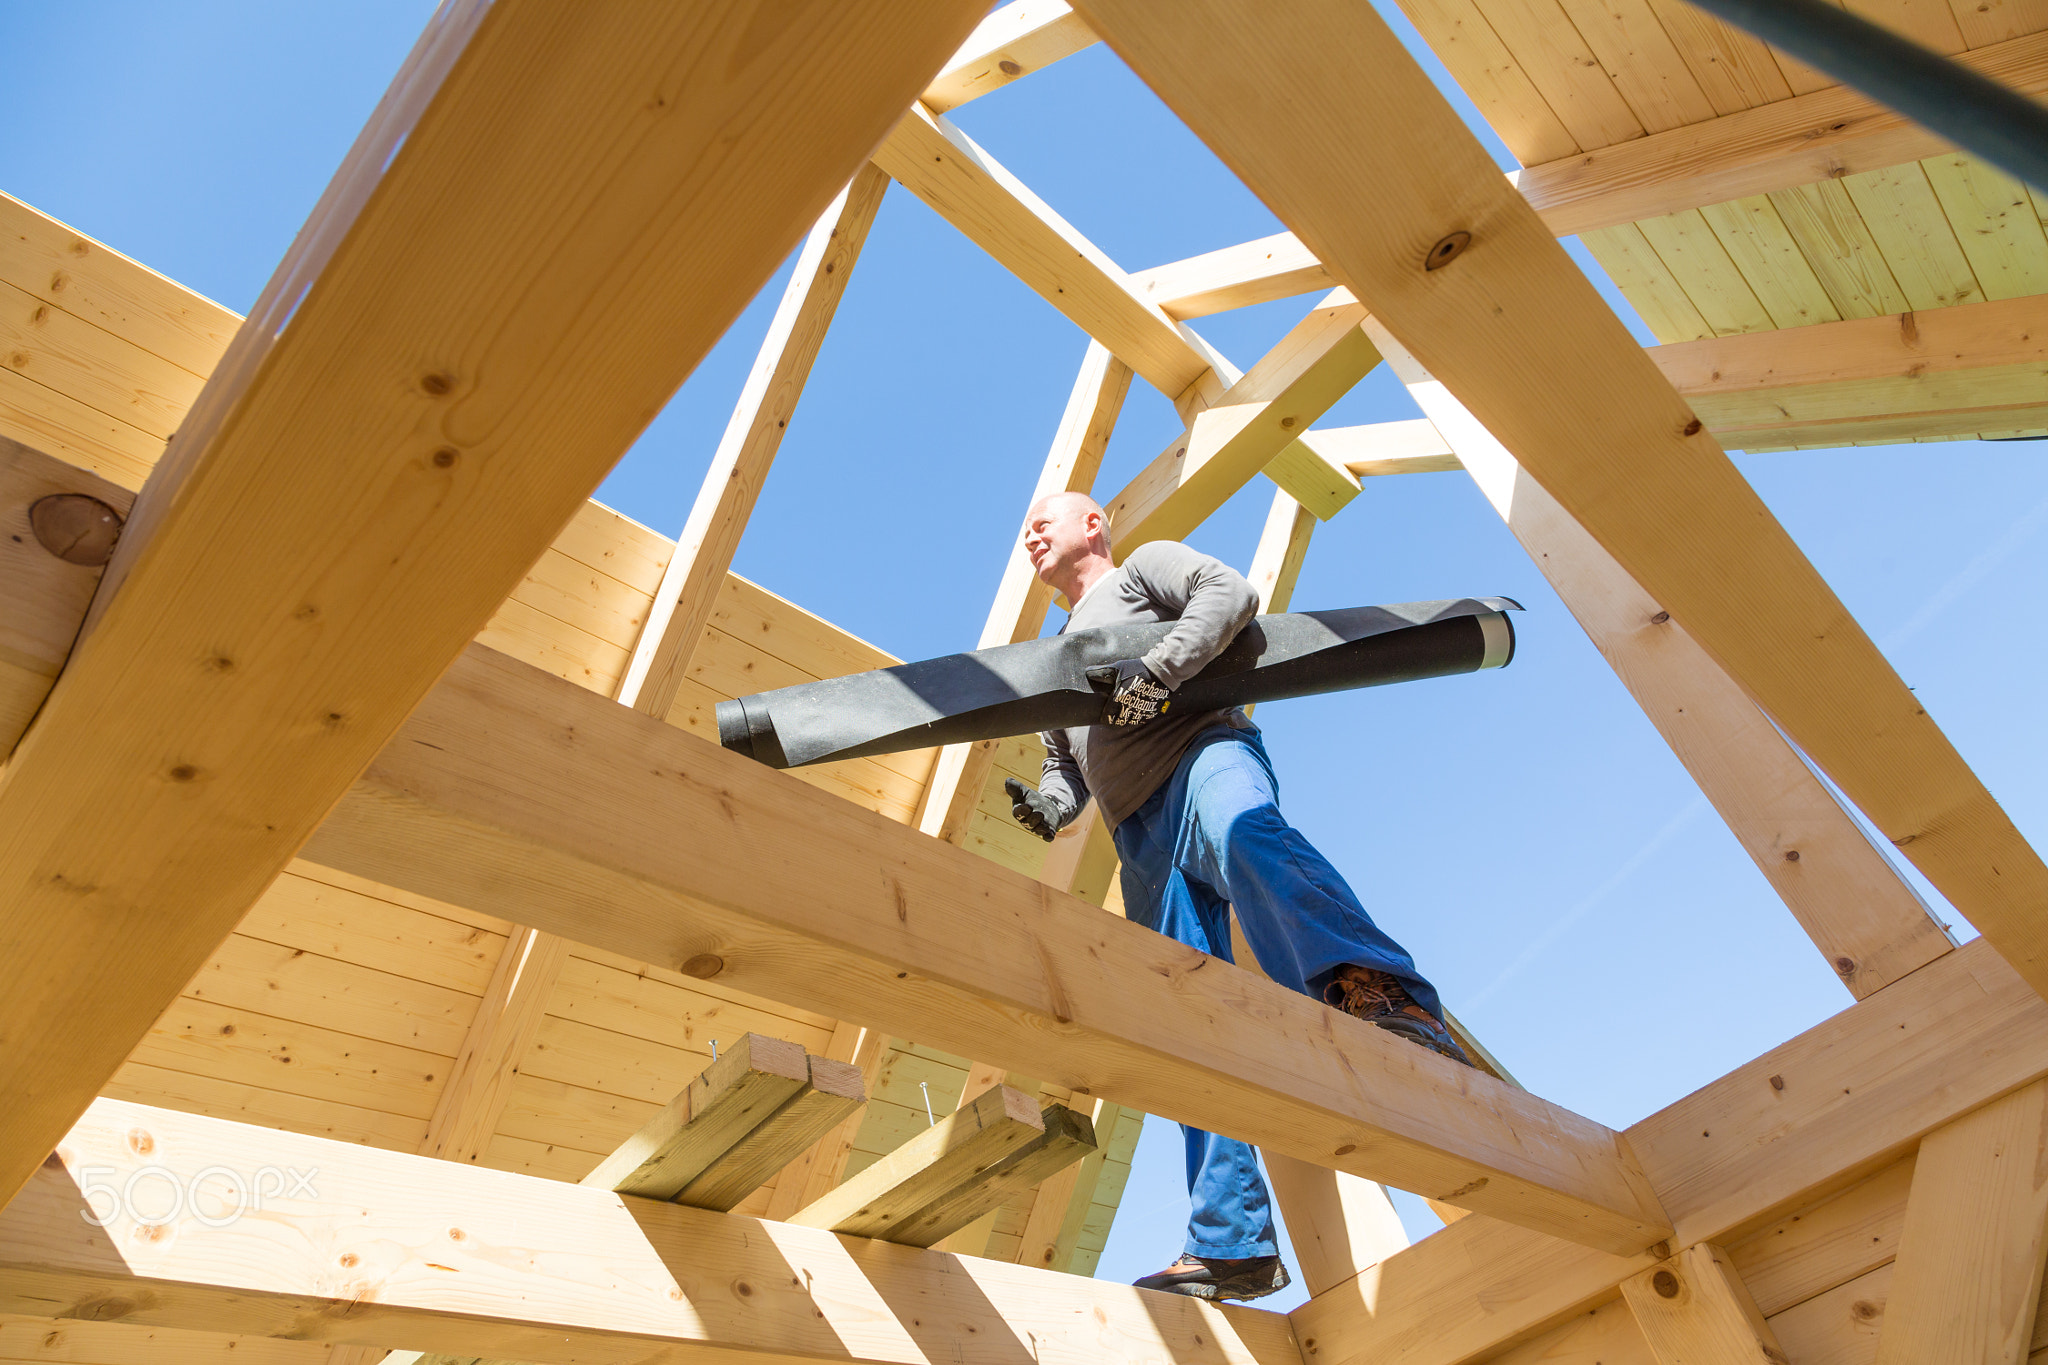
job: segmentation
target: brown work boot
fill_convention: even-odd
[[[1136,1287],[1159,1290],[1212,1300],[1250,1300],[1266,1296],[1285,1288],[1292,1280],[1278,1256],[1235,1259],[1207,1258],[1184,1254],[1174,1265],[1134,1282]]]
[[[1475,1065],[1442,1021],[1414,1000],[1398,977],[1381,970],[1349,964],[1339,967],[1323,993],[1326,1003],[1364,1021],[1385,1029],[1469,1067]]]

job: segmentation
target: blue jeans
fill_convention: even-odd
[[[1127,917],[1223,961],[1233,961],[1229,917],[1232,906],[1260,964],[1277,983],[1317,998],[1338,967],[1355,963],[1399,976],[1418,1004],[1441,1017],[1437,990],[1418,973],[1409,954],[1375,925],[1335,868],[1283,819],[1277,807],[1277,782],[1257,731],[1220,724],[1197,735],[1168,782],[1114,829]],[[1192,1210],[1186,1252],[1211,1259],[1268,1256],[1278,1252],[1268,1194],[1251,1145],[1183,1125]]]

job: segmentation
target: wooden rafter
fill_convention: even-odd
[[[0,952],[35,967],[0,1002],[8,1104],[0,1113],[0,1198],[13,1192],[562,526],[971,25],[975,6],[951,0],[849,4],[778,27],[747,0],[707,8],[608,11],[600,22],[546,5],[455,5],[422,39],[191,413],[130,522],[81,644],[0,781]],[[670,112],[650,118],[649,90]]]
[[[89,1318],[568,1365],[628,1365],[660,1350],[757,1360],[766,1342],[780,1359],[917,1365],[952,1356],[962,1339],[1036,1344],[1035,1358],[1050,1361],[1157,1356],[1239,1365],[1300,1365],[1284,1316],[1164,1295],[1138,1297],[1127,1287],[656,1201],[101,1099],[0,1218],[0,1309]],[[217,1173],[265,1165],[315,1173],[310,1191],[218,1228],[182,1227],[178,1236],[148,1243],[124,1217],[109,1229],[121,1254],[104,1237],[80,1236],[81,1184],[124,1183],[135,1170],[153,1166],[196,1188],[210,1218],[235,1210],[234,1194]],[[146,1133],[154,1152],[138,1155],[134,1135]]]
[[[1982,940],[1964,946],[1623,1131],[1673,1217],[1679,1246],[1725,1239],[1779,1212],[1792,1213],[1862,1173],[1884,1166],[1936,1128],[2048,1073],[2048,1005]],[[1482,1357],[1610,1297],[1623,1280],[1656,1264],[1657,1256],[1609,1256],[1472,1216],[1388,1259],[1376,1272],[1316,1298],[1292,1315],[1301,1337],[1326,1345],[1318,1359],[1332,1365],[1450,1365]]]
[[[2048,992],[2048,869],[1811,564],[1519,195],[1496,176],[1489,157],[1378,17],[1338,0],[1316,0],[1268,17],[1216,0],[1176,8],[1172,24],[1137,0],[1087,0],[1079,10],[1192,127],[1648,593],[1652,595],[2022,973]],[[1312,107],[1319,112],[1311,134],[1287,110]],[[1580,401],[1590,382],[1598,385],[1599,402]],[[1377,74],[1361,89],[1356,71]]]
[[[1379,347],[1411,396],[1455,447],[1463,464],[1698,784],[1757,867],[1786,903],[1837,976],[1860,999],[1951,950],[1953,938],[1764,714],[1699,646],[1542,487],[1526,476],[1506,449],[1390,335],[1369,323]]]
[[[1091,341],[1032,496],[1032,502],[1055,492],[1090,492],[1127,393],[1132,371],[1098,342]],[[925,794],[918,825],[925,832],[955,844],[963,843],[993,764],[995,745],[986,742],[946,746],[941,752]],[[1052,600],[1052,590],[1038,580],[1022,547],[1020,512],[1018,534],[1013,535],[1003,575],[976,648],[986,648],[1037,638]]]
[[[1787,1365],[1788,1357],[1723,1250],[1703,1242],[1623,1282],[1623,1295],[1658,1365]]]
[[[933,114],[943,114],[1095,44],[1097,38],[1063,0],[1016,0],[995,10],[975,29],[919,99]]]
[[[620,700],[653,717],[666,719],[707,625],[741,538],[887,189],[889,177],[870,166],[863,167],[816,223],[799,254],[782,299],[666,569],[620,689]]]
[[[1173,943],[833,797],[479,647],[471,650],[322,830],[307,857],[457,904],[474,902],[489,884],[500,914],[647,962],[716,958],[723,982],[757,995],[802,998],[814,1008],[1094,1094],[1604,1246],[1633,1248],[1665,1235],[1654,1203],[1606,1129]],[[1196,1021],[1259,1010],[1287,1065],[1258,1065]],[[673,837],[676,829],[716,830],[726,857],[704,861]],[[1063,1020],[1054,1033],[1023,1021]]]

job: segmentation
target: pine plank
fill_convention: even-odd
[[[613,692],[630,658],[630,648],[612,644],[566,623],[514,596],[502,602],[476,638],[479,642],[607,697]]]
[[[1696,210],[1643,220],[1636,225],[1716,336],[1771,330],[1777,325],[1702,213]]]
[[[1926,1135],[1917,1156],[1877,1354],[1878,1365],[1972,1365],[1985,1361],[2017,1361],[2028,1352],[2048,1254],[2048,1081],[2034,1082]]]
[[[498,1123],[498,1133],[546,1144],[558,1144],[595,1154],[611,1151],[652,1118],[662,1107],[658,1103],[615,1095],[584,1086],[540,1077],[522,1069],[511,1081],[507,1103]]]
[[[810,1022],[784,1017],[773,1004],[710,995],[681,984],[695,979],[673,974],[661,977],[592,960],[576,947],[557,976],[557,989],[549,1001],[548,1013],[613,1032],[707,1052],[710,1038],[731,1042],[752,1033],[786,1040],[794,1046],[822,1054],[831,1032]]]
[[[1717,335],[1635,223],[1589,231],[1579,237],[1659,340],[1667,344],[1711,337]]]
[[[1966,45],[1973,48],[2048,29],[2048,0],[1950,0],[1950,7]]]
[[[1099,40],[1062,0],[1020,0],[997,8],[970,36],[919,98],[933,112],[943,114],[1088,47]]]
[[[294,1020],[182,997],[154,1026],[132,1053],[132,1062],[388,1113],[424,1122],[429,1118],[454,1058],[387,1043]]]
[[[1648,0],[1656,14],[1718,114],[1724,115],[1791,97],[1793,92],[1767,44],[1680,0]]]
[[[674,541],[594,499],[587,499],[551,545],[552,549],[585,566],[603,572],[639,594],[652,597],[674,548]]]
[[[1885,1321],[1885,1311],[1894,1268],[1889,1264],[1774,1316],[1770,1321],[1789,1357],[1800,1365],[1875,1365]]]
[[[1644,126],[1556,0],[1478,0],[1480,11],[1581,148],[1590,151],[1643,136]]]
[[[1398,0],[1402,10],[1472,100],[1486,120],[1519,161],[1527,165],[1568,157],[1579,150],[1578,142],[1472,0]]]
[[[62,392],[0,364],[0,435],[23,443],[98,476],[131,493],[140,488],[165,448],[163,440],[115,417],[111,417]]]
[[[203,378],[150,353],[123,338],[4,282],[0,282],[0,365],[21,376],[51,388],[161,440],[169,437],[202,388]]]
[[[456,1056],[477,1007],[478,996],[295,948],[248,937],[238,932],[228,938],[187,986],[185,995],[229,1010],[257,1012],[449,1057]]]
[[[1953,55],[1964,50],[1966,43],[1949,0],[1840,0],[1844,7],[1922,46],[1946,55]]]
[[[0,193],[0,281],[30,294],[201,378],[211,373],[240,323],[240,316],[13,197]]]
[[[1912,163],[1848,176],[1842,182],[1911,307],[1915,309],[1933,309],[1987,298],[1922,165]]]
[[[1756,196],[1705,207],[1700,214],[1720,240],[1777,327],[1786,328],[1838,320],[1842,317],[1767,196]]]
[[[132,1060],[124,1064],[102,1091],[106,1097],[396,1151],[415,1151],[426,1130],[426,1120],[250,1083]]]
[[[1910,1156],[1813,1208],[1782,1218],[1728,1248],[1730,1259],[1767,1316],[1778,1314],[1890,1262],[1896,1254],[1914,1163]]]
[[[1915,306],[1900,286],[1846,186],[1840,180],[1828,180],[1809,186],[1774,192],[1767,198],[1841,318],[1861,318],[1908,311]]]
[[[238,934],[481,997],[505,942],[504,934],[289,872],[281,875],[238,926]]]
[[[1562,0],[1563,10],[1646,132],[1657,132],[1714,118],[1717,113],[1646,0]]]
[[[1986,298],[1996,300],[2048,293],[2048,240],[2024,184],[1967,154],[1953,153],[1924,159],[1920,162]]]

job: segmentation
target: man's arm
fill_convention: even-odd
[[[1170,691],[1177,690],[1222,652],[1258,611],[1258,595],[1248,581],[1224,563],[1177,542],[1150,542],[1131,553],[1124,567],[1152,600],[1178,613],[1179,618],[1168,635],[1141,659],[1156,679]]]
[[[1004,787],[1012,802],[1013,817],[1029,831],[1050,842],[1061,828],[1071,821],[1088,800],[1088,789],[1063,730],[1040,733],[1047,751],[1042,770],[1040,787],[1034,791],[1015,778],[1006,778]]]

